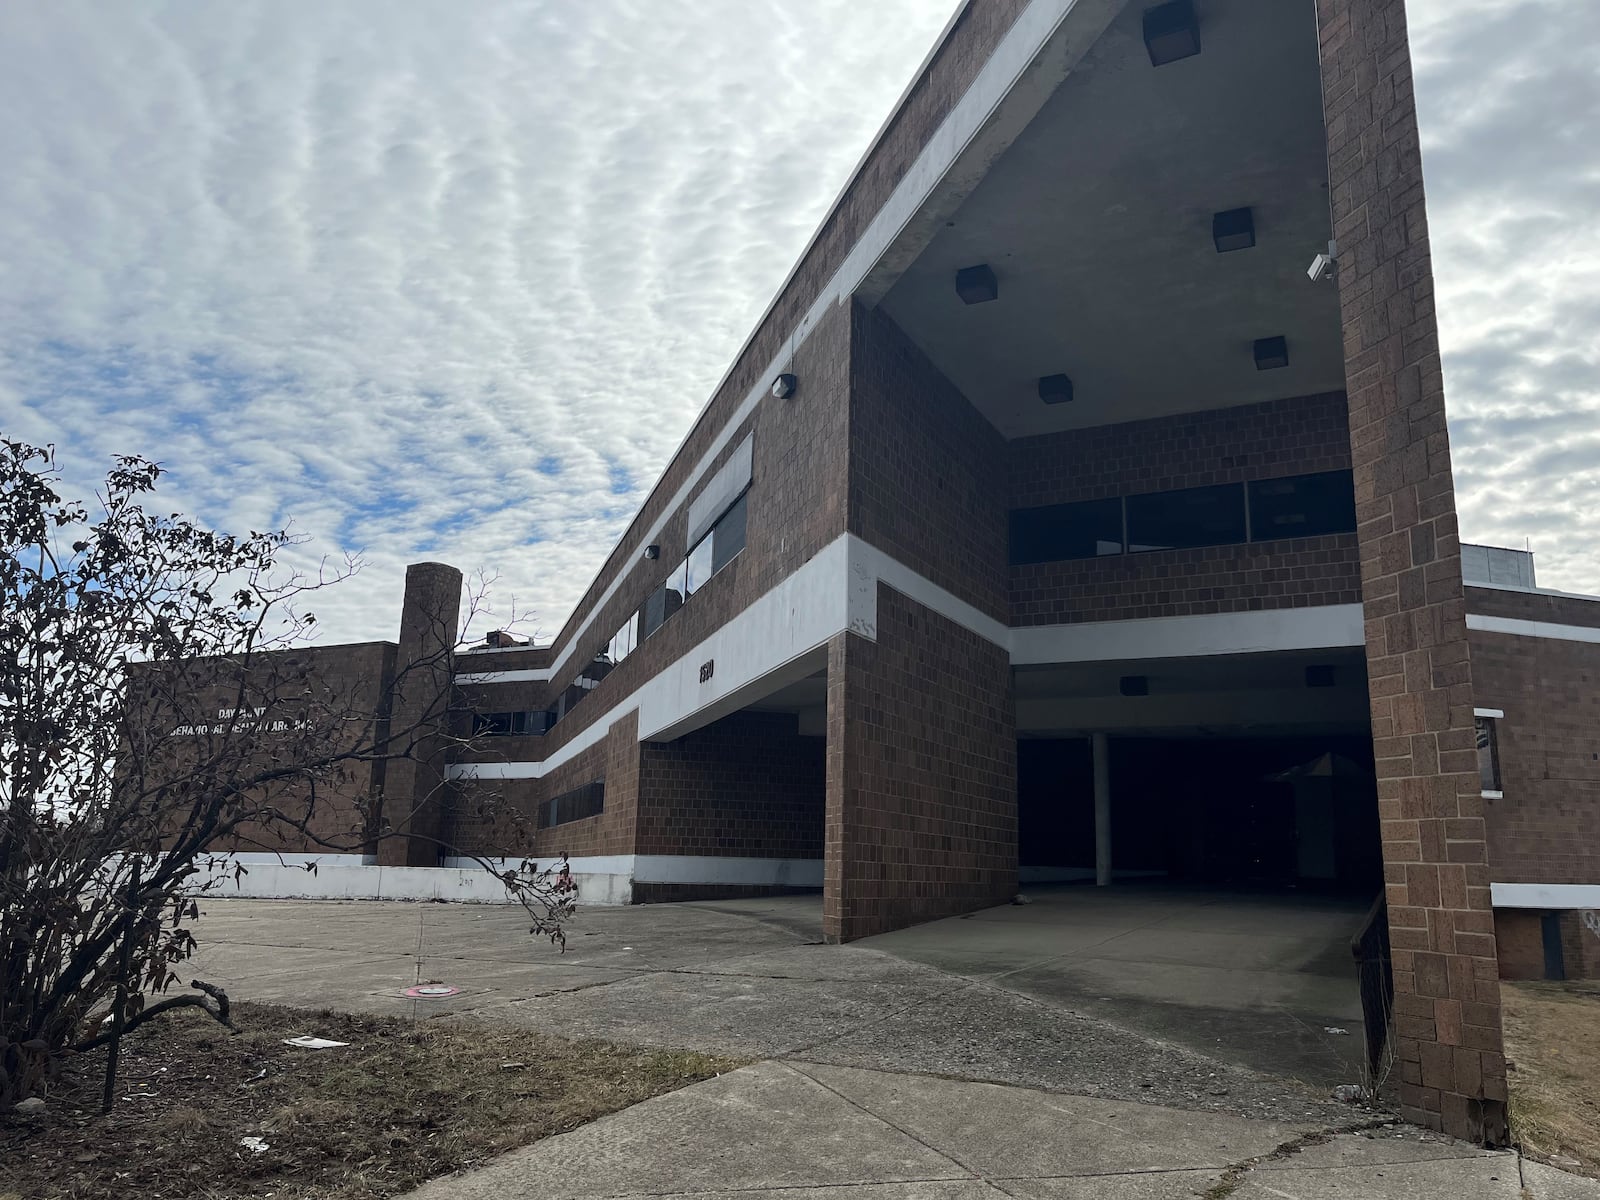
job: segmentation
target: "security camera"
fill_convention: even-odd
[[[1336,242],[1330,240],[1326,253],[1318,253],[1314,258],[1307,272],[1309,278],[1314,282],[1333,277],[1336,273],[1337,264],[1336,251]]]

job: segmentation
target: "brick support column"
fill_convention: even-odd
[[[875,641],[847,632],[830,642],[827,713],[824,933],[829,941],[840,942],[1007,902],[1017,887],[1016,738],[1008,652],[880,584]]]
[[[1361,558],[1366,647],[1394,968],[1400,1099],[1407,1118],[1457,1136],[1499,1142],[1505,1137],[1505,1070],[1482,800],[1476,768],[1471,671],[1418,136],[1403,0],[1318,0],[1319,32]]]
[[[453,672],[453,649],[458,631],[462,578],[461,571],[440,563],[419,563],[407,568],[395,678],[390,702],[391,754],[385,770],[383,817],[394,834],[379,841],[379,863],[398,866],[438,866],[441,857],[446,797],[445,763]]]

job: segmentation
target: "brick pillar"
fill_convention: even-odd
[[[1017,883],[1016,738],[1008,652],[880,584],[875,642],[854,633],[840,633],[830,642],[827,711],[824,934],[833,943],[1004,903],[1015,895]]]
[[[383,818],[394,834],[379,841],[379,863],[396,866],[437,866],[440,860],[446,798],[445,764],[453,670],[453,648],[457,637],[463,577],[459,570],[440,563],[419,563],[407,567],[395,677],[390,704],[390,752],[398,756],[387,761],[384,779]]]
[[[1401,1100],[1406,1118],[1458,1136],[1500,1142],[1505,1138],[1505,1072],[1483,811],[1476,765],[1471,672],[1418,137],[1403,0],[1317,0],[1324,99],[1362,569],[1366,648],[1394,969]]]

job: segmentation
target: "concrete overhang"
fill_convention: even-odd
[[[1331,235],[1314,0],[1200,0],[1203,53],[1162,67],[1152,67],[1141,36],[1142,5],[1080,0],[1066,8],[1034,57],[857,290],[860,301],[881,306],[1004,435],[1016,437],[1343,389],[1344,374],[1337,291],[1331,281],[1311,282],[1305,269]],[[1255,218],[1256,246],[1220,254],[1211,240],[1213,214],[1247,206]],[[982,262],[994,268],[999,300],[965,305],[954,290],[956,271]],[[1285,336],[1291,360],[1286,368],[1257,371],[1251,348],[1257,339]],[[1058,373],[1074,380],[1074,400],[1047,406],[1038,396],[1038,379]]]

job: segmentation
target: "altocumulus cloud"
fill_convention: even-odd
[[[500,572],[499,602],[514,596],[551,633],[577,600],[950,13],[953,0],[708,0],[688,6],[641,0],[433,3],[52,3],[8,5],[0,51],[0,423],[9,435],[58,442],[84,481],[114,453],[143,453],[170,464],[169,501],[216,525],[243,530],[294,522],[314,555],[363,551],[369,568],[318,605],[327,637],[393,636],[403,564],[426,556]]]
[[[1588,0],[1410,0],[1410,18],[1453,452],[1464,538],[1535,549],[1541,585],[1600,594],[1600,190],[1600,5]]]
[[[954,6],[952,0],[712,0],[686,6],[629,0],[292,5],[273,2],[92,4],[8,5],[0,48],[0,422],[9,434],[58,442],[85,476],[114,452],[142,452],[170,463],[173,503],[226,528],[265,528],[292,519],[319,555],[363,551],[370,567],[320,607],[328,638],[392,636],[403,564],[426,556],[499,570],[501,601],[513,595],[553,633],[587,584]],[[1600,289],[1593,264],[1600,227],[1600,95],[1592,46],[1600,43],[1600,7],[1585,0],[1411,0],[1412,19],[1464,535],[1516,545],[1531,537],[1545,583],[1600,592],[1600,551],[1592,545],[1600,458]]]

